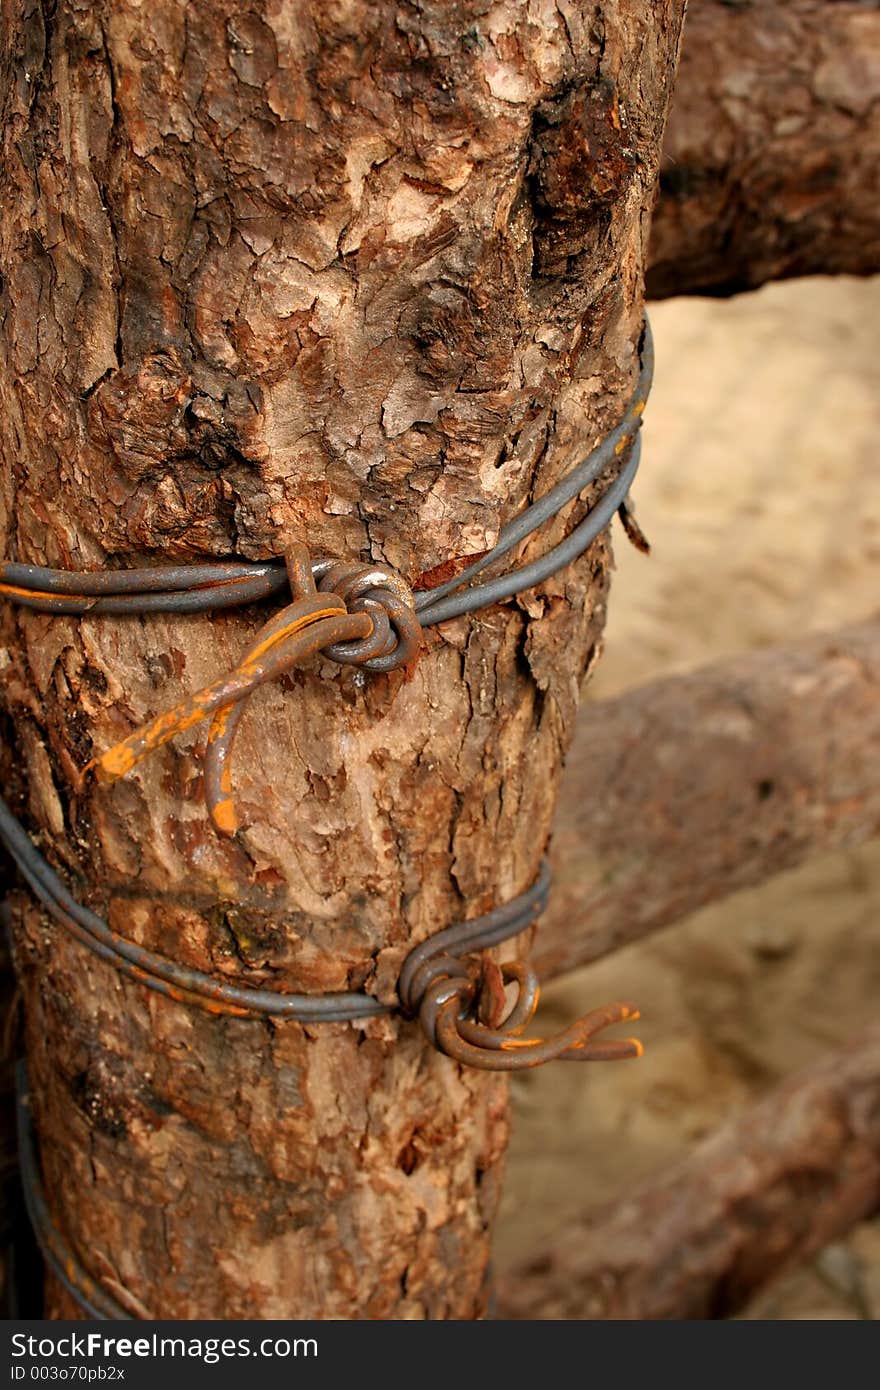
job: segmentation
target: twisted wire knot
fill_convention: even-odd
[[[353,663],[385,673],[416,659],[422,635],[412,592],[398,574],[386,568],[328,560],[313,565],[306,546],[296,544],[284,558],[293,601],[259,630],[251,646],[233,670],[140,728],[90,763],[83,772],[94,771],[103,782],[114,782],[173,737],[211,716],[204,761],[205,800],[213,826],[222,835],[231,836],[240,828],[232,797],[231,759],[236,733],[247,699],[260,686],[321,653],[340,663]]]
[[[357,664],[372,672],[387,672],[406,664],[417,655],[421,640],[421,627],[415,611],[415,597],[406,582],[394,570],[343,561],[324,560],[312,565],[312,575],[318,582],[318,592],[336,594],[344,603],[349,613],[368,613],[373,621],[373,632],[359,641],[330,644],[323,654],[342,664]]]
[[[435,1048],[461,1064],[492,1071],[509,1071],[531,1068],[550,1061],[611,1061],[639,1057],[642,1044],[632,1038],[594,1041],[595,1035],[614,1024],[639,1018],[638,1010],[629,1003],[615,1002],[593,1010],[552,1037],[535,1039],[522,1036],[535,1015],[541,993],[537,976],[531,964],[517,960],[497,965],[485,961],[478,976],[460,959],[443,954],[423,966],[410,996],[409,1010],[417,1015],[426,1038]],[[503,984],[517,988],[514,1004],[495,1008],[494,990],[485,988],[495,970]]]
[[[404,1011],[418,1018],[428,1042],[457,1062],[484,1070],[507,1071],[531,1068],[553,1060],[580,1061],[613,1061],[641,1056],[643,1046],[633,1038],[594,1041],[597,1034],[613,1024],[639,1018],[638,1010],[631,1004],[619,1001],[593,1010],[550,1039],[530,1039],[522,1036],[535,1014],[541,993],[537,976],[531,964],[518,960],[496,965],[488,956],[478,961],[472,954],[502,943],[531,926],[546,906],[550,883],[549,867],[545,863],[532,887],[512,901],[479,918],[459,924],[438,933],[411,951],[404,963],[398,983],[398,993]],[[517,992],[512,1006],[505,999],[503,986],[514,986]],[[462,957],[471,955],[471,965]]]

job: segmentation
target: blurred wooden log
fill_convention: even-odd
[[[522,1319],[682,1320],[725,1317],[739,1310],[750,1296],[779,1271],[814,1254],[880,1206],[880,1024],[851,1045],[797,1076],[709,1138],[669,1172],[618,1203],[565,1228],[543,1254],[510,1273],[499,1289],[499,1317]]]
[[[728,294],[786,277],[822,273],[869,274],[880,270],[880,6],[852,0],[690,0],[675,98],[665,140],[660,199],[653,224],[648,292],[653,299],[683,294]]]
[[[819,853],[864,842],[880,830],[880,618],[838,632],[808,638],[795,645],[754,652],[685,676],[658,681],[582,710],[564,774],[553,841],[554,885],[550,908],[537,933],[533,956],[545,979],[584,964],[679,919],[703,905],[760,882]]]

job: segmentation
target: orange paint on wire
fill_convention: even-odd
[[[286,650],[279,655],[276,649],[323,619],[347,616],[344,603],[323,597],[302,600],[286,609],[262,629],[256,642],[234,670],[189,696],[175,707],[152,720],[90,762],[84,771],[94,770],[101,781],[112,782],[124,776],[145,758],[179,734],[194,726],[219,709],[225,709],[245,698],[260,685],[273,678],[298,660],[296,654],[291,658]],[[363,637],[363,624],[355,624]],[[268,660],[275,652],[276,660]]]
[[[408,587],[392,572],[365,565],[330,562],[313,568],[307,547],[297,543],[284,558],[293,602],[267,622],[235,668],[147,723],[89,762],[80,779],[93,772],[100,782],[113,783],[131,772],[139,763],[180,734],[211,716],[205,759],[205,793],[210,818],[218,834],[228,837],[237,833],[239,823],[232,795],[231,754],[244,702],[260,686],[324,652],[335,661],[359,663],[371,669],[390,669],[413,661],[419,651],[421,631]],[[321,592],[316,588],[315,571],[321,575]]]
[[[324,650],[332,659],[380,672],[408,666],[419,653],[422,628],[503,601],[539,583],[581,556],[619,510],[632,539],[637,533],[625,503],[639,463],[639,425],[653,371],[653,347],[646,321],[638,383],[622,420],[575,468],[503,529],[494,547],[431,590],[414,596],[399,576],[378,568],[325,560],[312,567],[306,547],[296,546],[285,558],[286,577],[294,602],[265,626],[237,668],[148,723],[86,766],[103,781],[115,781],[176,735],[212,715],[205,772],[212,818],[221,834],[235,833],[229,757],[243,701],[261,684]],[[642,1055],[637,1040],[593,1040],[608,1025],[638,1016],[630,1004],[611,1004],[586,1016],[552,1039],[521,1038],[538,1004],[537,980],[531,967],[518,961],[501,967],[503,978],[517,987],[516,1003],[496,1029],[480,1023],[480,993],[463,956],[501,943],[529,926],[546,901],[550,875],[544,864],[535,883],[514,899],[479,918],[444,929],[408,953],[397,986],[403,1009],[418,1017],[428,1039],[455,1060],[488,1070],[509,1070],[550,1060],[615,1060]],[[76,902],[0,798],[0,836],[38,898],[74,936],[104,960],[161,995],[219,1013],[329,1021],[373,1017],[390,1009],[363,991],[305,996],[232,985],[162,956],[121,937],[89,909]],[[165,612],[182,614],[254,601],[284,586],[285,572],[277,563],[223,562],[77,574],[8,561],[0,562],[0,591],[27,607],[55,615]],[[598,480],[605,469],[629,452],[629,458],[582,522],[544,555],[495,578],[472,582]],[[316,594],[315,577],[337,594]]]

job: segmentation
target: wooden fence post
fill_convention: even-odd
[[[437,2],[221,0],[186,7],[175,0],[64,0],[3,10],[2,314],[0,521],[5,555],[71,570],[223,556],[270,557],[305,539],[315,553],[388,562],[412,581],[492,546],[500,525],[546,489],[619,419],[638,370],[644,250],[684,0]],[[232,981],[313,992],[366,986],[388,996],[409,944],[512,897],[533,881],[545,844],[580,687],[602,631],[610,551],[604,539],[559,577],[509,603],[435,629],[414,673],[362,678],[319,663],[254,698],[240,733],[235,793],[245,824],[236,840],[218,840],[203,815],[199,728],[111,788],[77,787],[83,765],[141,722],[232,666],[266,613],[120,619],[4,614],[3,704],[15,731],[14,805],[78,895],[127,937]],[[53,1217],[94,1277],[135,1316],[467,1319],[483,1314],[487,1255],[508,1125],[504,1081],[452,1065],[404,1021],[311,1025],[219,1018],[155,996],[87,953],[31,904],[19,912],[17,949],[27,1015],[28,1058],[44,1182]],[[51,1316],[77,1316],[67,1294],[53,1290]],[[566,516],[549,527],[538,548],[560,538]]]

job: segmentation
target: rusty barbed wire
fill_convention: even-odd
[[[184,611],[176,605],[225,606],[231,592],[239,603],[287,583],[293,601],[260,628],[254,640],[235,668],[147,723],[85,765],[80,775],[82,781],[92,772],[101,781],[112,784],[177,735],[211,716],[205,759],[205,797],[210,818],[219,835],[232,836],[239,826],[232,798],[231,754],[244,703],[257,688],[322,653],[341,664],[356,664],[375,672],[387,672],[416,659],[422,637],[412,592],[399,575],[385,567],[329,560],[312,563],[305,545],[293,545],[285,557],[286,578],[281,583],[261,565],[252,585],[241,565],[196,567],[157,567],[157,571],[73,575],[6,563],[0,566],[0,593],[52,614],[127,613],[146,611]],[[91,592],[72,593],[74,585]]]
[[[182,732],[211,716],[205,756],[205,796],[210,818],[219,835],[232,836],[239,826],[232,798],[231,755],[244,703],[257,688],[323,652],[336,661],[357,663],[374,670],[389,670],[413,660],[418,653],[421,631],[410,590],[399,576],[381,567],[325,561],[314,566],[305,545],[293,545],[285,558],[288,581],[293,601],[259,630],[251,646],[234,669],[147,723],[87,764],[81,776],[94,772],[100,781],[111,783],[126,775],[141,761]]]
[[[547,905],[551,880],[549,866],[545,859],[531,889],[480,918],[445,929],[413,949],[405,960],[398,982],[398,993],[405,1012],[417,1017],[428,1041],[455,1061],[481,1070],[508,1071],[530,1068],[552,1060],[607,1061],[635,1058],[642,1054],[641,1044],[633,1038],[594,1043],[594,1035],[615,1023],[638,1019],[638,1011],[630,1003],[614,1003],[593,1011],[550,1039],[526,1039],[522,1035],[535,1015],[541,990],[534,968],[522,961],[505,962],[499,967],[489,960],[477,975],[462,957],[502,944],[531,926]],[[501,985],[514,985],[517,991],[513,1006],[506,1005],[501,991],[489,1005],[490,1026],[483,1022],[485,973],[500,969]]]
[[[355,564],[325,561],[313,566],[305,546],[294,547],[286,558],[293,603],[264,628],[235,674],[242,673],[248,682],[235,702],[223,702],[214,713],[208,736],[204,764],[205,799],[212,822],[220,835],[233,835],[239,826],[232,798],[231,763],[232,749],[245,700],[258,685],[321,653],[342,664],[356,664],[373,671],[390,671],[417,658],[422,632],[414,611],[412,592],[392,570]],[[261,667],[258,655],[269,640],[274,644]],[[306,615],[316,602],[318,614],[328,613],[323,622]],[[329,604],[339,604],[337,616],[329,617]]]

